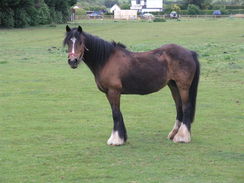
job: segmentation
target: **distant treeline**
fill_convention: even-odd
[[[23,27],[31,25],[31,26],[36,25],[42,24],[57,23],[65,23],[69,19],[70,11],[70,7],[74,5],[77,1],[78,0],[1,0],[0,3],[0,27]]]
[[[77,0],[78,3],[77,4],[83,8],[85,10],[90,10],[95,11],[102,10],[107,8],[111,8],[114,4],[116,4],[120,6],[120,8],[125,9],[130,9],[131,4],[131,0]]]

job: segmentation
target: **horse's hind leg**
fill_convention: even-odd
[[[191,140],[191,132],[190,134],[192,120],[191,118],[192,108],[189,97],[189,89],[184,88],[179,88],[179,92],[181,97],[182,104],[183,116],[182,123],[176,134],[173,139],[174,142],[180,142],[189,143]]]
[[[107,93],[107,97],[110,103],[112,110],[113,119],[114,123],[114,127],[111,135],[107,142],[108,145],[113,145],[117,146],[118,145],[122,145],[126,142],[127,138],[126,128],[125,127],[122,115],[120,111],[120,92],[119,92],[115,90],[109,90]]]
[[[177,114],[175,123],[173,128],[169,134],[168,135],[168,139],[173,140],[174,137],[177,133],[181,125],[183,117],[182,104],[181,97],[177,86],[175,82],[176,81],[170,80],[172,81],[169,81],[168,85],[171,91],[173,99],[174,99],[176,107]]]

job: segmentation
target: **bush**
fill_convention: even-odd
[[[164,12],[165,14],[169,14],[171,11],[171,5],[165,4],[164,7]]]
[[[163,18],[156,18],[152,21],[155,22],[165,22],[167,21]]]
[[[79,16],[86,15],[86,11],[85,10],[80,8],[81,9],[76,9],[75,12],[75,14]]]
[[[199,7],[193,4],[189,4],[187,10],[189,15],[199,15],[200,14],[200,10]]]
[[[200,15],[212,15],[214,10],[201,10],[200,13]]]
[[[242,5],[237,6],[239,5],[226,5],[225,8],[228,9],[244,9],[244,6]]]
[[[174,4],[172,5],[171,6],[171,10],[174,11],[179,12],[180,10],[181,9],[179,5],[175,4]]]
[[[165,12],[147,12],[150,13],[156,16],[159,15],[163,15],[167,13]]]
[[[180,10],[179,14],[182,15],[187,15],[188,13],[188,11],[186,10]]]
[[[175,4],[166,4],[164,7],[164,12],[162,13],[169,14],[173,11],[176,11],[178,14],[180,12],[181,8],[179,5]]]
[[[128,9],[129,10],[131,5],[129,4],[131,3],[126,2],[128,3],[124,3],[120,5],[121,9]]]
[[[225,15],[229,14],[227,10],[224,8],[222,8],[220,9],[221,15]]]
[[[225,6],[221,5],[217,5],[213,4],[211,9],[213,10],[217,10],[225,8]]]
[[[234,10],[227,10],[228,12],[228,14],[244,14],[244,9],[238,9],[240,10],[236,9],[232,9]]]
[[[89,6],[91,7],[87,8],[87,10],[94,11],[98,11],[106,9],[106,7],[104,6]]]

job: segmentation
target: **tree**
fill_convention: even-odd
[[[9,28],[14,27],[14,12],[11,8],[7,7],[5,8],[0,8],[0,24],[1,26]]]
[[[188,10],[188,14],[193,15],[197,15],[201,12],[200,11],[199,7],[193,4],[189,4],[187,10]]]
[[[175,4],[174,4],[172,5],[171,6],[171,10],[174,11],[179,12],[180,10],[181,9],[179,5]]]
[[[50,11],[50,10],[47,5],[44,1],[45,0],[40,0],[39,4],[38,5],[39,9],[38,7],[39,24],[47,24],[51,22]]]
[[[55,23],[62,23],[66,22],[69,18],[70,12],[69,8],[77,2],[77,0],[1,0],[0,3],[0,26],[3,27],[23,27],[31,25],[46,24],[50,23],[51,21]]]
[[[204,4],[206,0],[185,0],[185,2],[187,6],[191,4],[195,5],[199,7],[201,10],[204,6]]]
[[[72,6],[78,1],[76,0],[44,0],[45,2],[48,6],[50,10],[50,14],[52,22],[60,23],[64,23],[68,21],[70,13],[69,14],[69,10],[70,6]]]
[[[2,0],[0,4],[1,18],[0,16],[1,22],[1,26],[8,27],[24,27],[28,25],[34,25],[34,22],[36,21],[31,21],[38,18],[35,15],[36,11],[35,10],[35,0]]]
[[[131,4],[128,2],[127,3],[125,2],[120,5],[121,9],[130,9]]]
[[[104,4],[107,8],[111,8],[114,4],[118,4],[118,0],[105,0],[104,3]]]

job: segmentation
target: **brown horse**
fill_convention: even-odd
[[[127,134],[122,115],[120,111],[120,94],[139,94],[143,95],[159,91],[164,86],[168,85],[170,89],[176,105],[177,115],[175,125],[167,137],[175,142],[182,142],[187,143],[191,141],[191,124],[194,120],[198,82],[199,82],[200,68],[196,53],[174,44],[169,44],[147,52],[132,52],[127,50],[125,46],[119,43],[112,42],[108,42],[102,39],[87,33],[83,31],[81,27],[71,29],[66,25],[66,36],[64,40],[64,45],[68,45],[68,62],[72,69],[77,68],[79,63],[82,61],[88,66],[94,75],[97,86],[99,90],[105,93],[111,106],[114,125],[111,136],[106,143],[109,145],[121,145],[125,143],[127,139]]]

